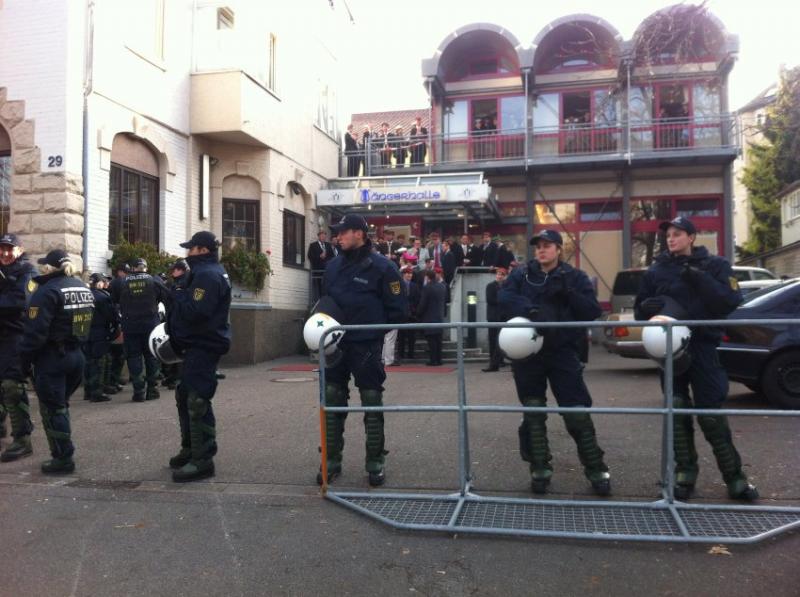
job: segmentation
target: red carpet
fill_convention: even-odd
[[[410,365],[406,366],[402,365],[400,366],[390,366],[385,369],[387,373],[432,373],[441,374],[454,372],[456,368],[448,366],[430,367],[422,365]],[[311,364],[297,363],[299,364],[290,364],[272,368],[271,371],[288,372],[310,372],[317,368],[317,365]]]

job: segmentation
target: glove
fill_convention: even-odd
[[[544,293],[548,298],[556,300],[567,300],[570,290],[567,286],[566,279],[562,276],[557,276],[548,280]]]
[[[687,284],[694,285],[701,280],[705,273],[704,271],[696,267],[692,266],[687,262],[684,266],[681,272],[680,276]]]
[[[537,307],[533,307],[527,311],[527,318],[531,320],[532,321],[536,321],[538,320],[539,312],[539,308]]]
[[[660,313],[666,304],[662,297],[650,297],[641,302],[639,306],[639,309],[643,315],[649,318]]]

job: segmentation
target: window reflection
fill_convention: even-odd
[[[553,225],[572,223],[576,221],[576,207],[574,202],[559,202],[557,203],[536,203],[534,207],[536,212],[536,222],[540,224]]]

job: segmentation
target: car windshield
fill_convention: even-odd
[[[788,290],[796,287],[799,281],[791,280],[777,285],[771,286],[754,291],[747,295],[741,307],[749,308],[758,306],[766,302],[783,297]]]
[[[613,293],[615,295],[637,295],[639,291],[641,280],[645,272],[644,270],[637,270],[635,271],[626,271],[618,272],[614,282]]]

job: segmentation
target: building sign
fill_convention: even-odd
[[[346,206],[376,204],[385,205],[403,203],[447,203],[484,202],[488,199],[489,191],[488,183],[469,185],[440,185],[405,187],[391,187],[323,190],[316,192],[317,206]]]

